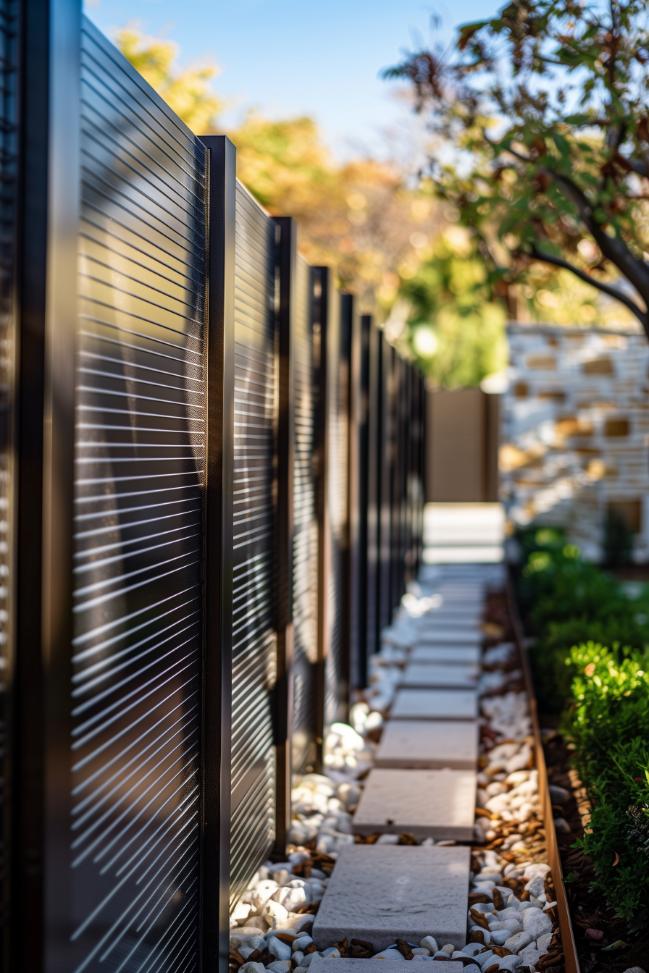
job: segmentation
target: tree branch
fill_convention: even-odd
[[[622,291],[615,287],[593,277],[576,265],[564,259],[548,253],[533,245],[524,251],[525,255],[535,260],[549,264],[558,268],[567,270],[586,283],[592,286],[601,292],[625,305],[640,322],[649,338],[649,318],[648,311],[643,309]]]

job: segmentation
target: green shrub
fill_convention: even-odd
[[[520,543],[527,555],[519,580],[519,596],[536,639],[532,655],[536,686],[545,709],[562,711],[561,724],[565,735],[575,746],[574,761],[592,803],[592,818],[580,843],[593,865],[595,886],[631,928],[644,928],[649,921],[649,590],[646,586],[633,596],[619,581],[582,559],[578,551],[560,535],[545,536],[529,531]]]
[[[566,729],[577,748],[576,763],[583,778],[594,777],[606,772],[610,765],[610,751],[616,746],[637,737],[645,737],[649,730],[649,656],[646,651],[635,651],[626,647],[615,649],[590,642],[572,648],[566,661],[566,666],[572,674],[571,690],[572,702],[566,713]]]
[[[549,526],[537,526],[522,527],[517,529],[515,536],[520,548],[522,557],[524,561],[534,552],[544,551],[552,553],[560,551],[567,543],[566,531],[562,528]]]
[[[564,717],[564,731],[575,745],[575,762],[592,804],[591,821],[580,844],[591,860],[595,876],[594,887],[601,891],[622,918],[639,928],[649,917],[649,675],[649,653],[628,648],[610,649],[592,642],[572,648],[566,661],[566,667],[572,674],[572,702]]]
[[[558,621],[548,621],[534,646],[531,656],[537,692],[545,710],[554,713],[562,711],[570,695],[572,675],[565,663],[572,648],[585,642],[593,642],[608,646],[622,658],[624,646],[637,650],[642,650],[649,646],[649,621],[645,615],[634,611],[629,603],[625,603],[622,610],[609,613],[602,617],[591,618],[583,615]]]

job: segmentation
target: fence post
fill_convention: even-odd
[[[352,450],[357,454],[358,476],[358,554],[357,583],[352,605],[357,614],[357,633],[356,662],[353,684],[355,688],[364,688],[368,682],[368,611],[370,602],[369,541],[369,501],[369,413],[370,347],[372,324],[371,315],[361,314],[354,365],[352,371],[353,393],[357,399],[356,407],[358,427],[356,443],[352,443]]]
[[[19,416],[16,478],[16,538],[15,589],[14,752],[15,763],[9,792],[12,805],[12,969],[40,971],[73,967],[75,951],[71,944],[69,823],[67,818],[71,763],[69,697],[72,630],[72,559],[74,447],[74,359],[77,312],[77,247],[79,220],[79,142],[80,4],[77,0],[40,0],[20,6],[21,53],[19,106],[23,150],[19,201],[18,354],[16,377]]]
[[[356,310],[356,300],[353,294],[343,293],[341,297],[341,316],[342,354],[347,360],[347,380],[346,387],[348,432],[347,451],[348,480],[347,485],[347,551],[346,562],[347,580],[345,591],[347,622],[346,631],[347,647],[348,699],[352,687],[357,688],[361,686],[362,659],[365,653],[364,622],[365,613],[364,546],[366,541],[365,512],[361,500],[363,469],[362,442],[362,404],[363,390],[361,382],[362,357],[362,341],[360,320]]]
[[[380,550],[380,468],[381,447],[379,437],[380,417],[379,413],[380,407],[379,371],[380,333],[371,316],[366,316],[369,323],[368,338],[369,342],[367,418],[367,457],[366,462],[368,519],[367,530],[367,624],[368,657],[378,652],[380,628],[379,619],[380,604],[379,599]]]
[[[275,853],[284,854],[291,819],[291,730],[293,723],[293,688],[292,671],[294,647],[293,612],[293,555],[295,507],[294,480],[295,405],[294,396],[294,331],[293,327],[297,228],[292,218],[275,218],[276,238],[277,310],[277,335],[279,374],[279,388],[277,446],[277,560],[278,568],[277,591],[277,614],[278,648],[275,709],[275,730],[277,766]]]
[[[331,572],[331,535],[328,474],[329,463],[330,421],[330,386],[328,353],[329,337],[330,293],[331,288],[329,268],[324,267],[311,267],[310,310],[315,348],[316,360],[314,382],[318,390],[315,424],[315,452],[317,459],[317,474],[316,505],[318,528],[318,596],[317,603],[318,623],[316,681],[316,761],[318,769],[322,767],[325,728],[325,711],[326,699],[325,670],[329,649],[331,618],[331,608],[328,589]]]
[[[203,809],[201,917],[202,929],[202,969],[206,972],[213,970],[217,956],[219,973],[227,973],[229,948],[229,855],[232,632],[233,433],[234,359],[234,254],[236,154],[233,144],[224,136],[209,136],[202,139],[209,157],[208,236],[208,336],[207,425],[206,622],[203,692]]]

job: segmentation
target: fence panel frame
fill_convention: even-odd
[[[11,942],[12,968],[45,971],[71,963],[66,909],[69,866],[67,799],[70,769],[68,696],[71,634],[73,499],[74,346],[77,315],[77,236],[79,220],[80,125],[70,124],[70,117],[79,120],[81,12],[78,0],[41,0],[22,6],[22,58],[19,93],[23,157],[19,195],[18,266],[18,322],[16,380],[19,417],[16,480],[16,547],[31,553],[16,560],[14,753],[12,790],[12,904],[14,920]]]
[[[367,452],[366,465],[368,508],[367,545],[367,645],[368,657],[378,652],[380,644],[380,626],[379,615],[380,607],[379,590],[380,556],[380,447],[379,433],[380,419],[379,411],[380,405],[379,373],[380,333],[371,315],[366,315],[369,329],[368,340]]]
[[[276,233],[277,353],[279,366],[277,452],[277,548],[278,554],[277,627],[278,642],[275,711],[276,752],[277,756],[275,852],[279,857],[284,853],[291,822],[292,759],[291,754],[291,730],[293,723],[293,682],[291,676],[294,652],[292,572],[293,568],[294,509],[294,455],[295,415],[293,389],[294,385],[294,358],[295,354],[293,328],[295,276],[297,249],[297,226],[291,217],[275,217],[274,222]]]
[[[202,968],[206,973],[213,968],[215,956],[221,973],[227,972],[229,956],[229,861],[232,641],[232,560],[234,439],[233,432],[234,398],[234,244],[236,169],[236,149],[226,136],[207,136],[200,138],[208,153],[208,195],[207,416],[206,577],[203,701],[203,815],[201,919],[203,933]]]

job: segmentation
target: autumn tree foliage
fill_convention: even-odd
[[[540,264],[566,270],[627,308],[649,333],[649,9],[646,0],[511,0],[493,17],[461,26],[451,47],[425,46],[407,53],[402,62],[386,72],[387,77],[405,80],[412,86],[417,111],[426,113],[433,139],[429,171],[439,197],[451,204],[460,223],[470,231],[487,265],[494,293],[505,297],[531,266]]]
[[[271,214],[294,216],[299,221],[301,250],[311,263],[328,263],[336,272],[340,286],[355,290],[365,307],[387,311],[397,296],[403,274],[413,273],[438,224],[438,206],[428,186],[412,187],[401,167],[364,156],[341,162],[331,156],[315,121],[309,115],[272,120],[252,110],[228,133],[237,146],[237,175]],[[224,105],[211,86],[219,71],[215,65],[179,67],[177,46],[173,42],[147,36],[132,27],[119,30],[115,40],[124,55],[196,134],[225,131],[221,118]]]

